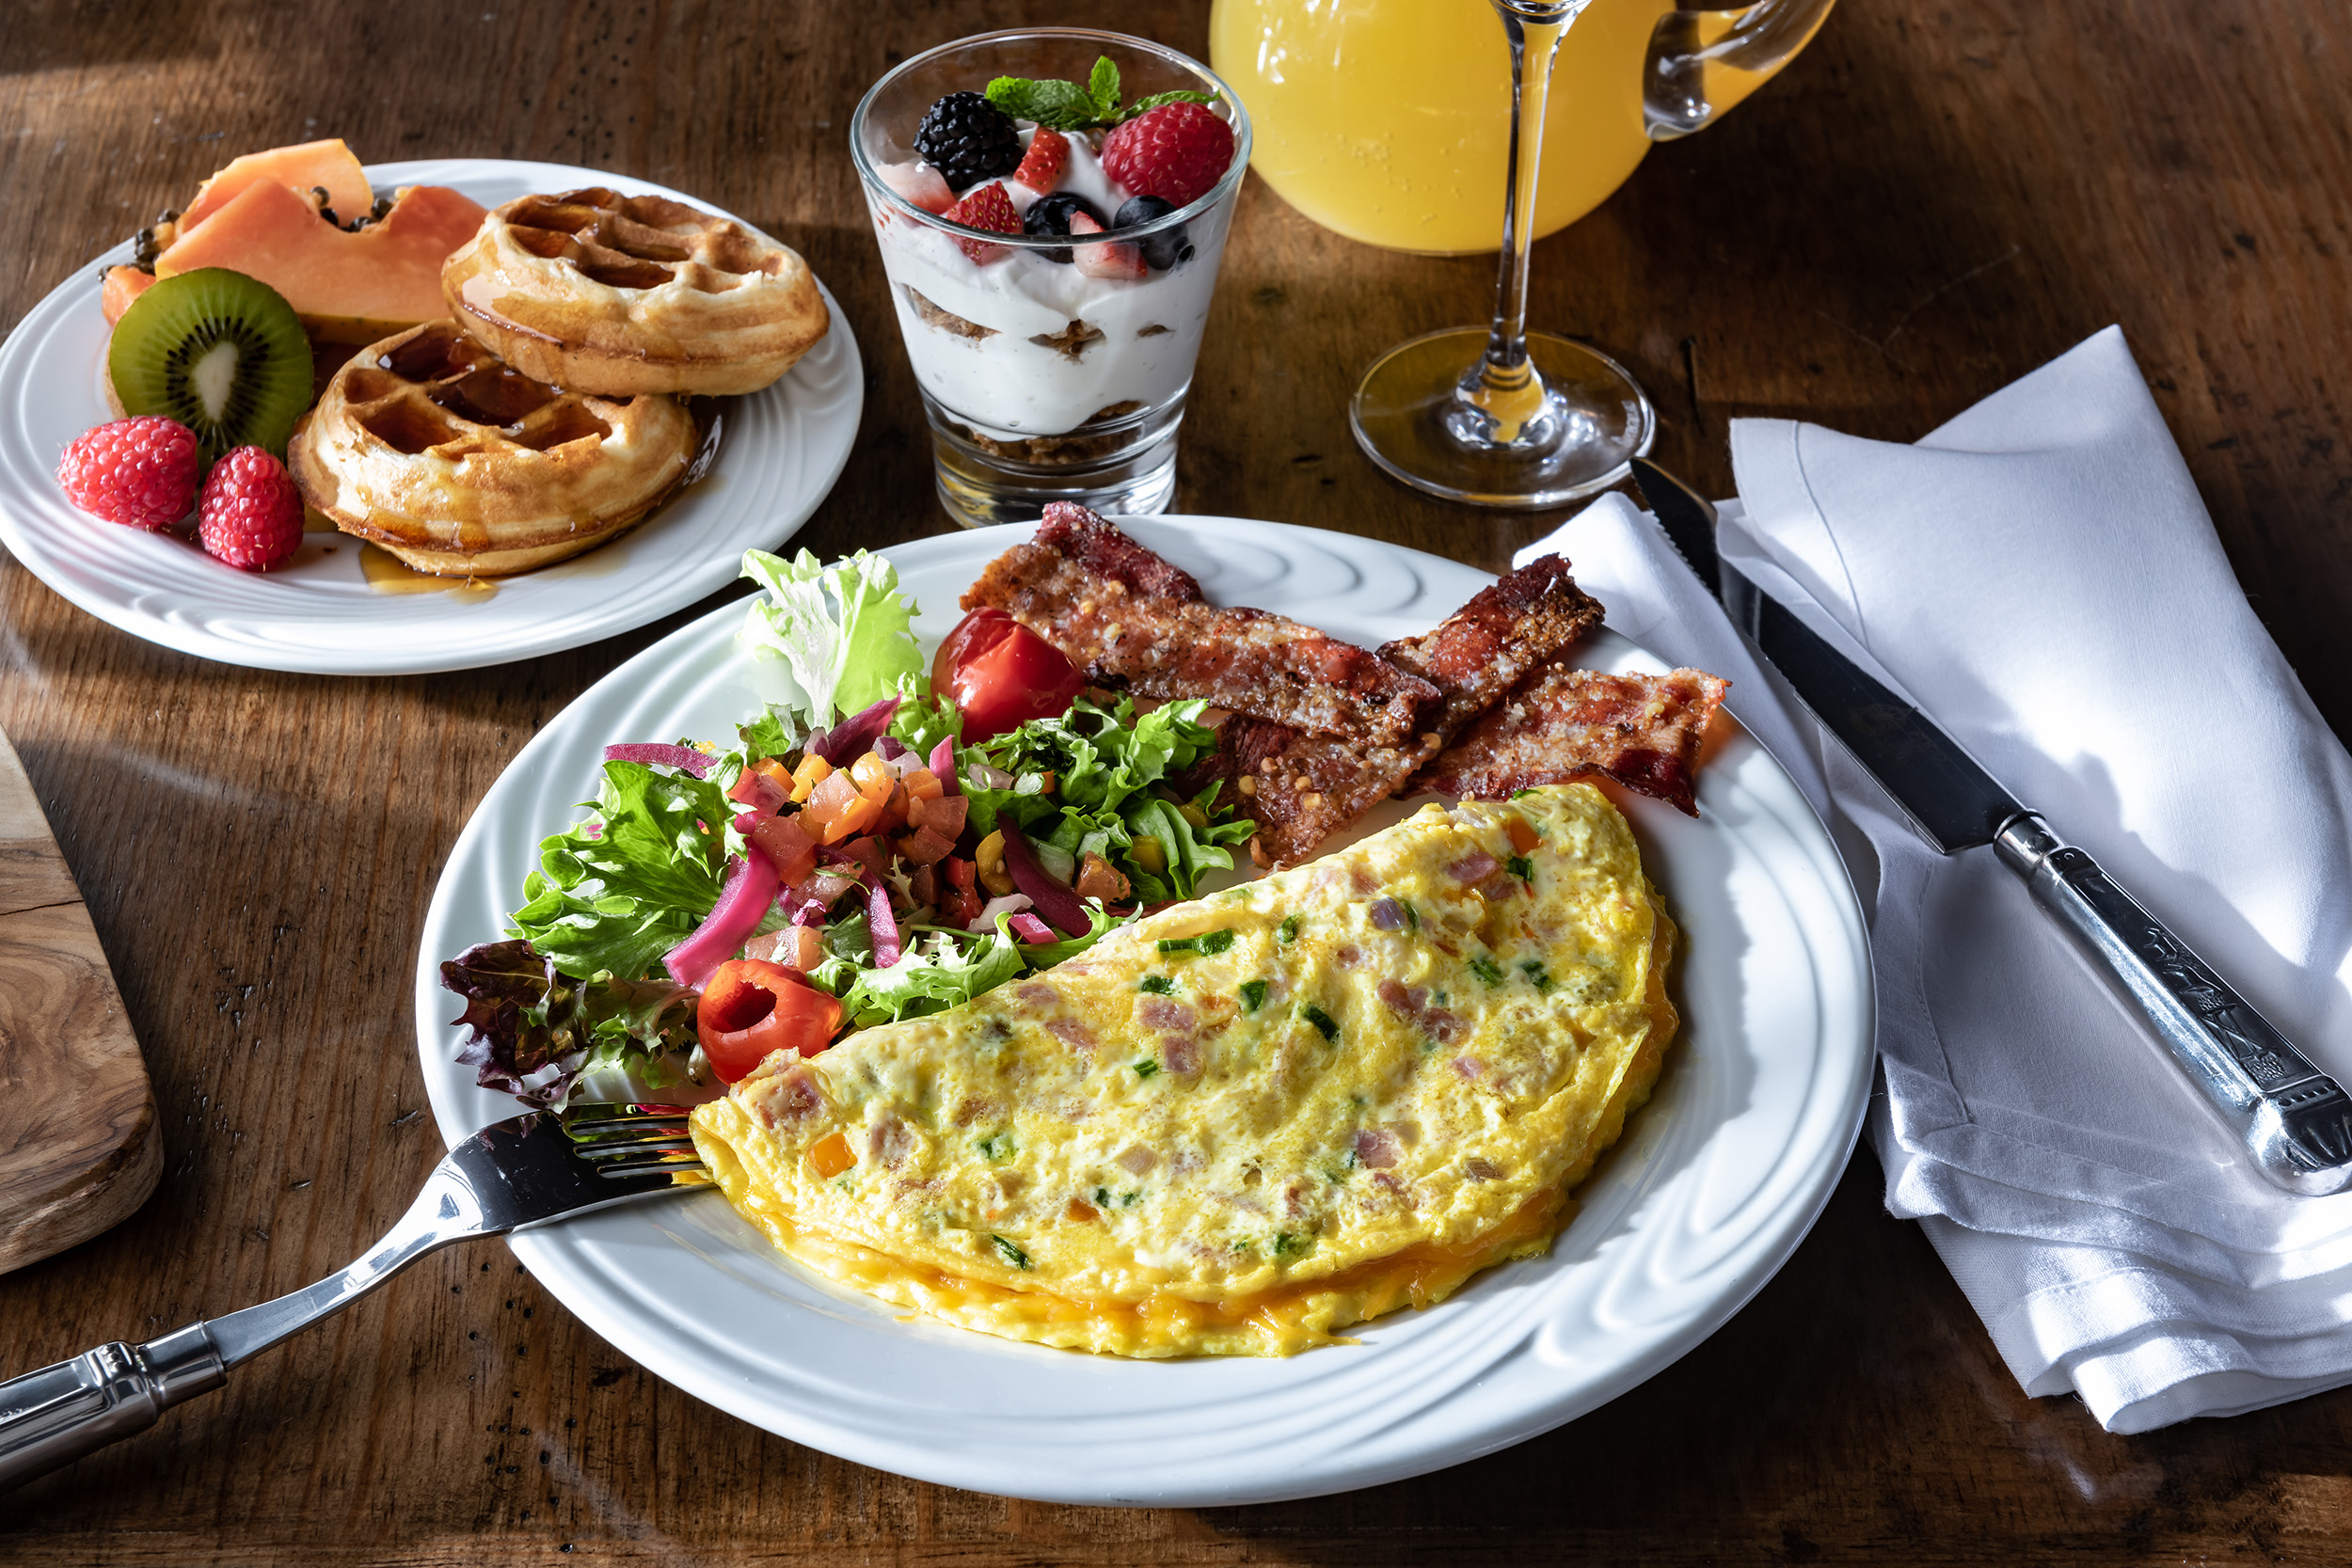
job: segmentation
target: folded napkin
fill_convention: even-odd
[[[1937,721],[2017,796],[2089,851],[2332,1075],[2352,1076],[2352,758],[2328,729],[2249,605],[2120,331],[2110,328],[1911,446],[1864,441],[1788,420],[1735,420],[1731,436],[1740,500],[1724,508],[1723,554]],[[1731,677],[1730,709],[1792,769],[1844,850],[1872,929],[1884,1090],[1870,1113],[1892,1212],[1920,1219],[2028,1392],[2078,1391],[2110,1431],[2138,1431],[2201,1414],[2232,1414],[2352,1381],[2352,1195],[2296,1198],[2267,1184],[2135,1019],[2121,1008],[1989,847],[1941,857],[1754,659],[1648,520],[1613,496],[1527,553],[1558,547],[1610,610],[1610,623],[1663,657]]]

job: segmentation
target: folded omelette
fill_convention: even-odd
[[[735,1208],[803,1265],[888,1302],[1001,1337],[1121,1355],[1289,1354],[1400,1306],[1438,1303],[1485,1267],[1544,1251],[1571,1211],[1567,1196],[1647,1097],[1678,1021],[1663,989],[1675,931],[1646,879],[1628,825],[1599,790],[1575,784],[1526,791],[1509,801],[1436,805],[1326,860],[1158,912],[1107,937],[1084,955],[944,1013],[862,1032],[813,1059],[779,1053],[691,1118],[694,1143]]]

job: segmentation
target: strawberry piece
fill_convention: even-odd
[[[971,191],[943,214],[951,222],[988,232],[1011,234],[1022,232],[1021,219],[1001,182],[992,182]],[[985,265],[1003,257],[1009,248],[982,241],[956,237],[955,242],[976,264]]]
[[[1204,195],[1225,175],[1232,161],[1235,144],[1232,128],[1202,105],[1179,102],[1154,108],[1111,130],[1104,138],[1101,160],[1104,170],[1132,194],[1157,196],[1182,208]]]
[[[195,498],[200,464],[199,447],[193,433],[173,419],[148,415],[98,426],[79,436],[66,449],[56,478],[74,506],[108,521],[147,531],[168,529],[185,516]]]
[[[304,507],[294,483],[279,460],[262,448],[246,446],[231,450],[216,463],[205,482],[199,505],[200,544],[207,552],[240,570],[264,571],[294,553],[304,534]]]
[[[1076,269],[1085,276],[1102,278],[1142,278],[1150,271],[1138,245],[1133,243],[1105,241],[1072,246],[1072,257]],[[1084,212],[1073,212],[1070,217],[1070,233],[1073,236],[1104,232],[1102,227]]]
[[[1012,177],[1018,182],[1041,195],[1048,194],[1055,188],[1068,159],[1069,139],[1057,131],[1041,126],[1035,132],[1026,152]]]
[[[944,176],[935,168],[918,160],[900,164],[882,166],[877,171],[886,184],[915,207],[931,214],[945,214],[956,203],[956,197]]]

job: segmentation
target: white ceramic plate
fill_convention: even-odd
[[[112,418],[103,389],[107,328],[99,308],[102,265],[131,260],[128,241],[60,283],[0,344],[0,544],[67,600],[119,629],[178,650],[248,667],[328,674],[394,674],[463,669],[522,659],[612,636],[689,605],[733,580],[745,547],[773,547],[793,534],[826,496],[846,462],[863,408],[862,360],[845,317],[828,291],[833,324],[825,339],[775,385],[729,404],[711,473],[623,538],[564,563],[499,581],[494,593],[386,593],[366,580],[357,538],[313,533],[288,564],[264,574],[244,574],[211,558],[187,540],[122,528],[82,513],[67,500],[53,478],[65,447],[87,429]],[[567,166],[461,158],[370,166],[377,188],[431,182],[452,186],[489,206],[530,193],[598,185],[709,204],[642,181]]]
[[[1671,1363],[1734,1314],[1788,1258],[1822,1208],[1851,1153],[1871,1079],[1872,1000],[1864,927],[1833,845],[1787,773],[1735,724],[1699,775],[1700,818],[1637,798],[1628,807],[1649,869],[1688,942],[1673,985],[1685,1020],[1654,1099],[1581,1194],[1581,1211],[1545,1258],[1495,1268],[1438,1308],[1402,1312],[1354,1331],[1364,1342],[1290,1357],[1139,1362],[1033,1347],[916,1320],[833,1286],[777,1253],[715,1193],[654,1200],[514,1238],[514,1249],[539,1280],[601,1336],[675,1385],[759,1427],[863,1464],[981,1492],[1096,1505],[1206,1506],[1281,1499],[1370,1485],[1464,1461],[1546,1431],[1615,1397]],[[730,641],[743,611],[733,605],[677,631],[594,686],[534,737],[488,794],[455,846],[426,920],[415,994],[423,1072],[442,1136],[452,1142],[516,1109],[453,1063],[458,1003],[438,985],[437,961],[498,934],[543,836],[574,820],[607,743],[724,736],[756,705]],[[1213,599],[1281,610],[1368,645],[1429,627],[1491,579],[1462,564],[1364,540],[1279,525],[1215,518],[1120,519],[1147,544],[1197,575]],[[890,549],[933,641],[954,623],[958,595],[997,552],[1030,531],[1017,525],[922,541]],[[1588,648],[1600,668],[1663,668],[1624,639],[1603,632]]]

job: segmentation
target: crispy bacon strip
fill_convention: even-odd
[[[1554,553],[1539,558],[1482,591],[1431,632],[1388,643],[1378,650],[1383,658],[1438,687],[1444,705],[1431,728],[1447,739],[1517,686],[1527,673],[1592,631],[1604,618],[1602,604],[1577,588],[1565,559]]]
[[[1252,852],[1278,868],[1308,860],[1325,837],[1344,828],[1396,791],[1430,753],[1417,740],[1411,747],[1360,750],[1334,737],[1308,735],[1287,726],[1236,714],[1221,725],[1218,747],[1175,782],[1181,793],[1194,795],[1213,780],[1224,784],[1216,800],[1256,821]]]
[[[1599,774],[1696,816],[1692,778],[1708,725],[1724,697],[1728,683],[1701,672],[1681,668],[1662,676],[1600,673],[1554,662],[1539,670],[1430,763],[1414,785],[1460,797],[1500,800],[1518,788]]]
[[[1284,617],[1257,610],[1215,607],[1203,602],[1196,581],[1081,506],[1054,503],[1031,543],[1015,546],[995,560],[961,599],[962,609],[1000,608],[1063,651],[1096,684],[1155,699],[1205,698],[1218,707],[1308,733],[1338,736],[1363,750],[1404,745],[1422,731],[1422,714],[1439,705],[1438,689],[1366,650]]]

